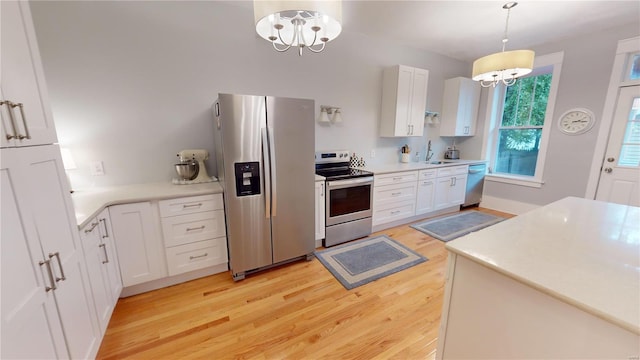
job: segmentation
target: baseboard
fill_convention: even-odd
[[[503,212],[508,213],[515,215],[519,215],[535,209],[541,206],[507,199],[484,195],[480,204],[481,207],[489,209]]]
[[[119,298],[123,298],[154,290],[166,287],[193,280],[199,278],[223,272],[228,271],[228,263],[217,265],[173,276],[163,278],[144,283],[123,288]]]

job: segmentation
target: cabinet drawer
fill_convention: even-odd
[[[169,275],[175,275],[207,267],[222,264],[227,262],[227,246],[225,237],[214,239],[173,247],[166,249],[166,253]]]
[[[216,210],[223,210],[223,199],[221,194],[213,194],[207,195],[163,200],[159,202],[160,213],[161,217],[181,215]]]
[[[224,211],[220,210],[162,218],[162,222],[163,234],[165,238],[165,247],[170,247],[225,236],[225,230]]]
[[[468,166],[466,165],[462,165],[464,166],[454,166],[437,169],[437,177],[451,176],[456,175],[463,174],[467,174],[468,170]]]
[[[374,226],[380,224],[394,221],[409,217],[415,215],[415,199],[386,205],[374,207],[372,223]]]
[[[433,179],[435,178],[437,173],[437,169],[430,169],[428,170],[421,170],[419,173],[419,180],[424,180]]]
[[[418,178],[418,171],[411,171],[409,172],[404,172],[376,175],[374,177],[374,187],[387,185],[394,184],[410,182],[415,182]]]
[[[378,187],[374,189],[374,208],[384,204],[389,203],[407,200],[415,200],[417,187],[417,182],[416,181],[409,183],[404,183],[382,186]]]

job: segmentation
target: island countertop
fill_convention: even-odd
[[[202,183],[198,184],[178,185],[167,182],[135,184],[130,185],[107,187],[76,191],[72,194],[72,198],[74,205],[76,220],[79,228],[84,226],[101,211],[108,206],[113,205],[156,200],[170,199],[175,198],[220,193],[223,191],[221,185],[217,182]]]
[[[636,334],[640,333],[640,208],[573,197],[568,197],[482,230],[447,243],[446,249],[501,273],[589,313],[615,324]]]

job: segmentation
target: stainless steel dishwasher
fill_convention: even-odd
[[[478,164],[469,165],[467,182],[464,203],[460,206],[465,207],[479,204],[482,198],[484,179],[486,172],[486,163]]]

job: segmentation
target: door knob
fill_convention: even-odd
[[[606,168],[603,170],[607,173],[611,173],[612,172],[612,168]]]
[[[608,157],[610,158],[607,158],[607,162],[614,162],[615,160],[616,159],[612,157]]]

